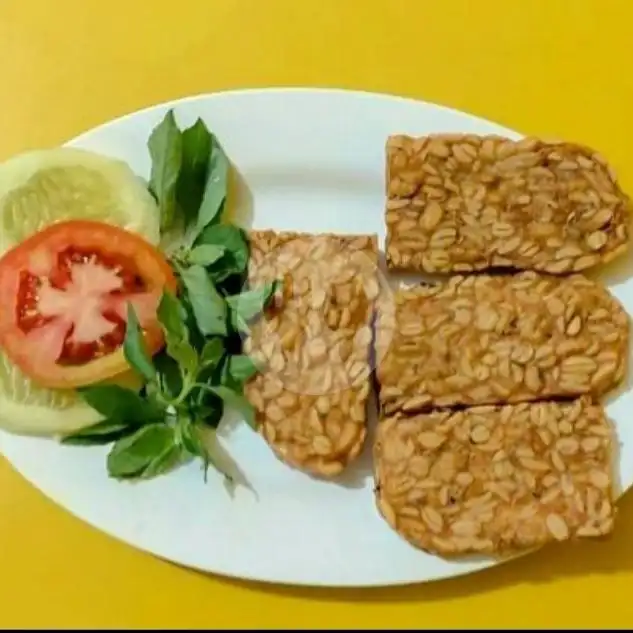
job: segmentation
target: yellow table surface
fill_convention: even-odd
[[[136,0],[1,0],[0,9],[0,159],[27,148],[54,145],[108,119],[154,103],[191,94],[240,87],[281,86],[328,86],[363,89],[411,96],[472,112],[527,133],[578,140],[597,147],[617,166],[625,186],[633,191],[633,79],[630,25],[633,21],[633,4],[628,0],[215,0],[144,1]],[[372,590],[316,590],[262,586],[201,575],[153,558],[109,538],[67,514],[20,478],[6,462],[0,460],[0,627],[121,627],[434,627],[547,626],[624,627],[633,625],[633,498],[623,499],[616,534],[609,542],[557,547],[475,576],[426,585]]]

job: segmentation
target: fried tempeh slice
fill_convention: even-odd
[[[598,397],[616,386],[624,376],[628,354],[628,316],[615,298],[601,285],[578,274],[564,278],[525,272],[512,276],[457,276],[434,286],[419,286],[398,290],[392,302],[381,301],[377,329],[377,376],[382,413],[423,411],[435,407],[520,402],[591,394]]]
[[[286,232],[254,231],[250,233],[251,252],[249,278],[252,286],[280,279],[284,288],[277,295],[274,308],[254,324],[245,346],[266,368],[246,386],[246,395],[256,410],[256,418],[260,431],[277,455],[288,464],[321,476],[335,476],[360,453],[366,434],[366,406],[370,390],[370,351],[375,300],[379,291],[377,271],[377,237],[370,235],[316,235]]]
[[[583,146],[563,142],[549,143],[531,137],[518,142],[502,138],[470,135],[442,135],[414,138],[399,135],[390,137],[387,143],[387,263],[390,268],[441,273],[466,272],[503,267],[559,274],[583,270],[611,260],[625,251],[629,241],[630,200],[619,187],[614,171],[599,154]]]
[[[443,411],[409,417],[391,417],[379,423],[374,450],[377,505],[381,514],[394,530],[417,547],[446,557],[476,553],[501,554],[572,538],[604,536],[612,532],[615,514],[612,469],[612,443],[611,430],[601,407],[582,397],[572,402],[549,402],[512,405],[475,407],[457,412]]]

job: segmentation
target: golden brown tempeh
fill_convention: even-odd
[[[572,402],[473,407],[459,412],[436,412],[409,417],[392,417],[380,422],[374,447],[377,506],[392,528],[413,544],[425,550],[445,556],[452,556],[475,553],[500,554],[578,537],[602,536],[612,532],[615,513],[612,480],[612,446],[611,431],[601,407],[583,398]]]
[[[377,329],[377,375],[382,412],[388,414],[398,411],[415,412],[437,407],[530,401],[588,394],[599,396],[616,386],[624,376],[628,352],[628,316],[618,302],[600,285],[580,275],[563,278],[526,272],[511,276],[456,276],[444,283],[428,287],[421,286],[400,290],[395,297],[395,304],[381,301]]]
[[[377,268],[377,240],[375,236],[363,235],[342,236],[254,231],[250,234],[251,250],[249,281],[254,285],[278,279],[283,281],[283,291],[277,299],[276,306],[254,325],[245,349],[266,364],[266,369],[246,386],[246,395],[256,409],[260,430],[277,455],[287,463],[322,476],[335,476],[360,453],[366,434],[366,406],[369,393],[371,326],[378,289]]]
[[[418,138],[391,136],[387,144],[387,261],[390,268],[442,273],[474,271],[500,267],[539,271],[557,274],[580,271],[612,260],[628,247],[631,203],[618,184],[614,172],[601,156],[587,148],[569,143],[550,143],[530,138],[517,142],[502,138],[470,135],[438,135]]]

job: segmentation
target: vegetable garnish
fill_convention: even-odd
[[[128,369],[121,348],[125,336],[128,303],[139,313],[142,343],[154,354],[163,346],[163,333],[156,317],[156,308],[165,287],[175,290],[177,281],[164,255],[141,237],[115,226],[99,222],[74,220],[54,224],[26,239],[0,258],[0,343],[7,357],[40,385],[53,388],[71,388],[88,385],[114,376]]]
[[[33,235],[55,224],[71,220],[96,221],[119,227],[144,239],[155,246],[160,240],[159,216],[156,201],[141,178],[123,161],[90,151],[67,146],[26,151],[0,162],[0,257]],[[48,388],[29,376],[12,361],[0,346],[0,428],[16,434],[54,437],[73,432],[99,420],[99,414],[85,403],[74,390]],[[116,378],[116,382],[128,379],[129,371]]]
[[[241,339],[250,322],[262,313],[275,291],[276,283],[242,292],[246,279],[249,255],[248,237],[240,227],[222,221],[228,191],[229,161],[217,140],[201,120],[183,131],[178,128],[173,112],[169,111],[152,133],[148,143],[152,164],[149,187],[160,209],[163,245],[177,278],[177,288],[166,287],[160,298],[156,314],[164,336],[165,348],[154,356],[146,341],[141,316],[132,302],[127,307],[127,324],[123,348],[126,360],[145,383],[139,392],[112,385],[95,385],[82,388],[81,393],[86,402],[102,414],[103,421],[62,438],[66,444],[113,444],[107,459],[109,476],[120,479],[148,479],[167,472],[190,458],[202,459],[205,476],[211,466],[230,479],[213,452],[213,435],[222,419],[225,407],[237,410],[249,424],[254,425],[254,411],[243,393],[243,386],[259,369],[252,359],[242,353]]]
[[[152,164],[149,187],[158,204],[161,217],[161,231],[169,251],[180,245],[183,249],[181,256],[185,256],[194,244],[204,245],[206,241],[197,244],[197,239],[205,228],[219,223],[225,206],[228,191],[229,161],[218,141],[209,131],[204,122],[200,119],[192,126],[182,131],[178,127],[171,109],[151,134],[148,143]]]

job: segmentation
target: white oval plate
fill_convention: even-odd
[[[398,537],[379,517],[374,504],[369,450],[335,483],[318,482],[281,464],[258,436],[245,425],[239,425],[222,439],[254,490],[239,488],[232,499],[214,471],[204,485],[199,467],[194,464],[156,480],[134,485],[118,483],[105,476],[105,448],[62,447],[51,441],[0,434],[0,450],[19,472],[43,493],[81,519],[128,544],[183,565],[230,576],[281,583],[329,586],[375,586],[427,581],[470,573],[496,564],[492,561],[449,562],[414,549]],[[253,210],[252,226],[285,230],[377,233],[383,242],[385,138],[392,133],[468,132],[521,138],[517,133],[481,119],[436,105],[382,95],[333,90],[270,89],[221,93],[190,98],[140,111],[96,128],[68,144],[125,159],[142,177],[149,175],[148,135],[171,106],[181,124],[190,124],[200,115],[217,135],[246,184],[240,203],[242,213]],[[610,403],[608,411],[616,423],[621,444],[620,475],[624,489],[633,483],[633,429],[625,412],[633,407],[633,395],[627,390]],[[620,274],[610,287],[631,313],[633,309],[633,284]]]

